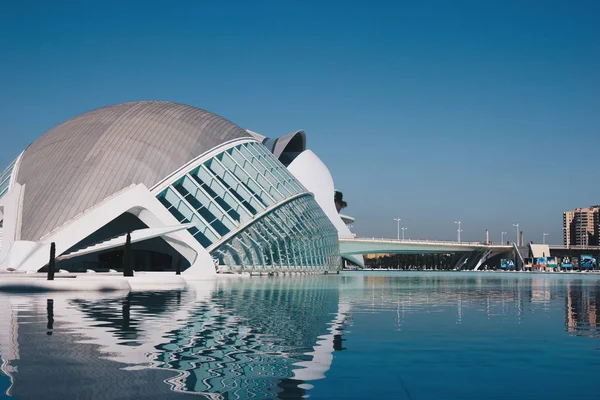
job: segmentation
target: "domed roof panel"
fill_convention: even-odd
[[[21,240],[37,240],[75,216],[129,185],[142,183],[150,188],[178,168],[200,155],[225,142],[236,138],[251,137],[243,129],[223,118],[201,109],[185,105],[165,102],[133,102],[104,107],[78,116],[60,125],[46,133],[27,148],[18,169],[17,182],[25,186],[22,215]]]

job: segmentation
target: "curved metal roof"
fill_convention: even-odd
[[[149,189],[178,168],[200,155],[229,140],[250,136],[243,129],[223,118],[201,109],[185,105],[166,102],[131,102],[97,109],[71,119],[49,131],[29,146],[24,153],[18,170],[17,183],[25,185],[22,213],[21,240],[35,241],[75,216],[129,185],[144,183]]]

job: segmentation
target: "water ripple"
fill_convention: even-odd
[[[19,398],[69,398],[74,389],[83,398],[153,398],[199,396],[213,399],[328,398],[368,398],[391,397],[422,399],[524,398],[543,394],[548,399],[566,393],[584,398],[592,394],[591,372],[600,367],[597,339],[600,335],[600,282],[592,277],[519,276],[504,274],[355,273],[339,276],[232,279],[198,283],[180,291],[101,294],[0,295],[0,346],[4,391]],[[549,378],[545,388],[520,377],[540,374]],[[514,378],[508,381],[495,379],[505,368]],[[464,389],[468,384],[477,389],[471,392]]]

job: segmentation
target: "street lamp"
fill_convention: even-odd
[[[394,221],[398,222],[397,223],[397,239],[400,240],[400,223],[401,219],[400,217],[396,217],[395,219],[394,217]]]
[[[548,236],[548,233],[543,233],[543,243],[545,246],[546,242],[546,236]]]
[[[516,227],[516,241],[515,243],[518,247],[519,243],[519,224],[517,223],[512,225],[515,227]]]
[[[458,243],[462,242],[461,241],[461,231],[462,233],[461,226],[461,221],[455,221],[455,224],[458,224],[457,234],[458,238]]]
[[[506,232],[501,232],[501,242],[499,243],[503,244],[504,242],[504,235],[508,233]]]
[[[405,240],[405,231],[409,228],[403,227],[401,228],[402,232],[402,240]]]

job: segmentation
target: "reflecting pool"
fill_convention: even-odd
[[[295,398],[340,399],[390,398],[395,399],[599,399],[600,395],[596,378],[600,370],[600,279],[599,275],[439,272],[351,272],[340,275],[318,276],[232,278],[193,283],[184,290],[145,292],[18,294],[0,294],[0,397],[24,399],[155,399],[174,398],[245,399]]]

